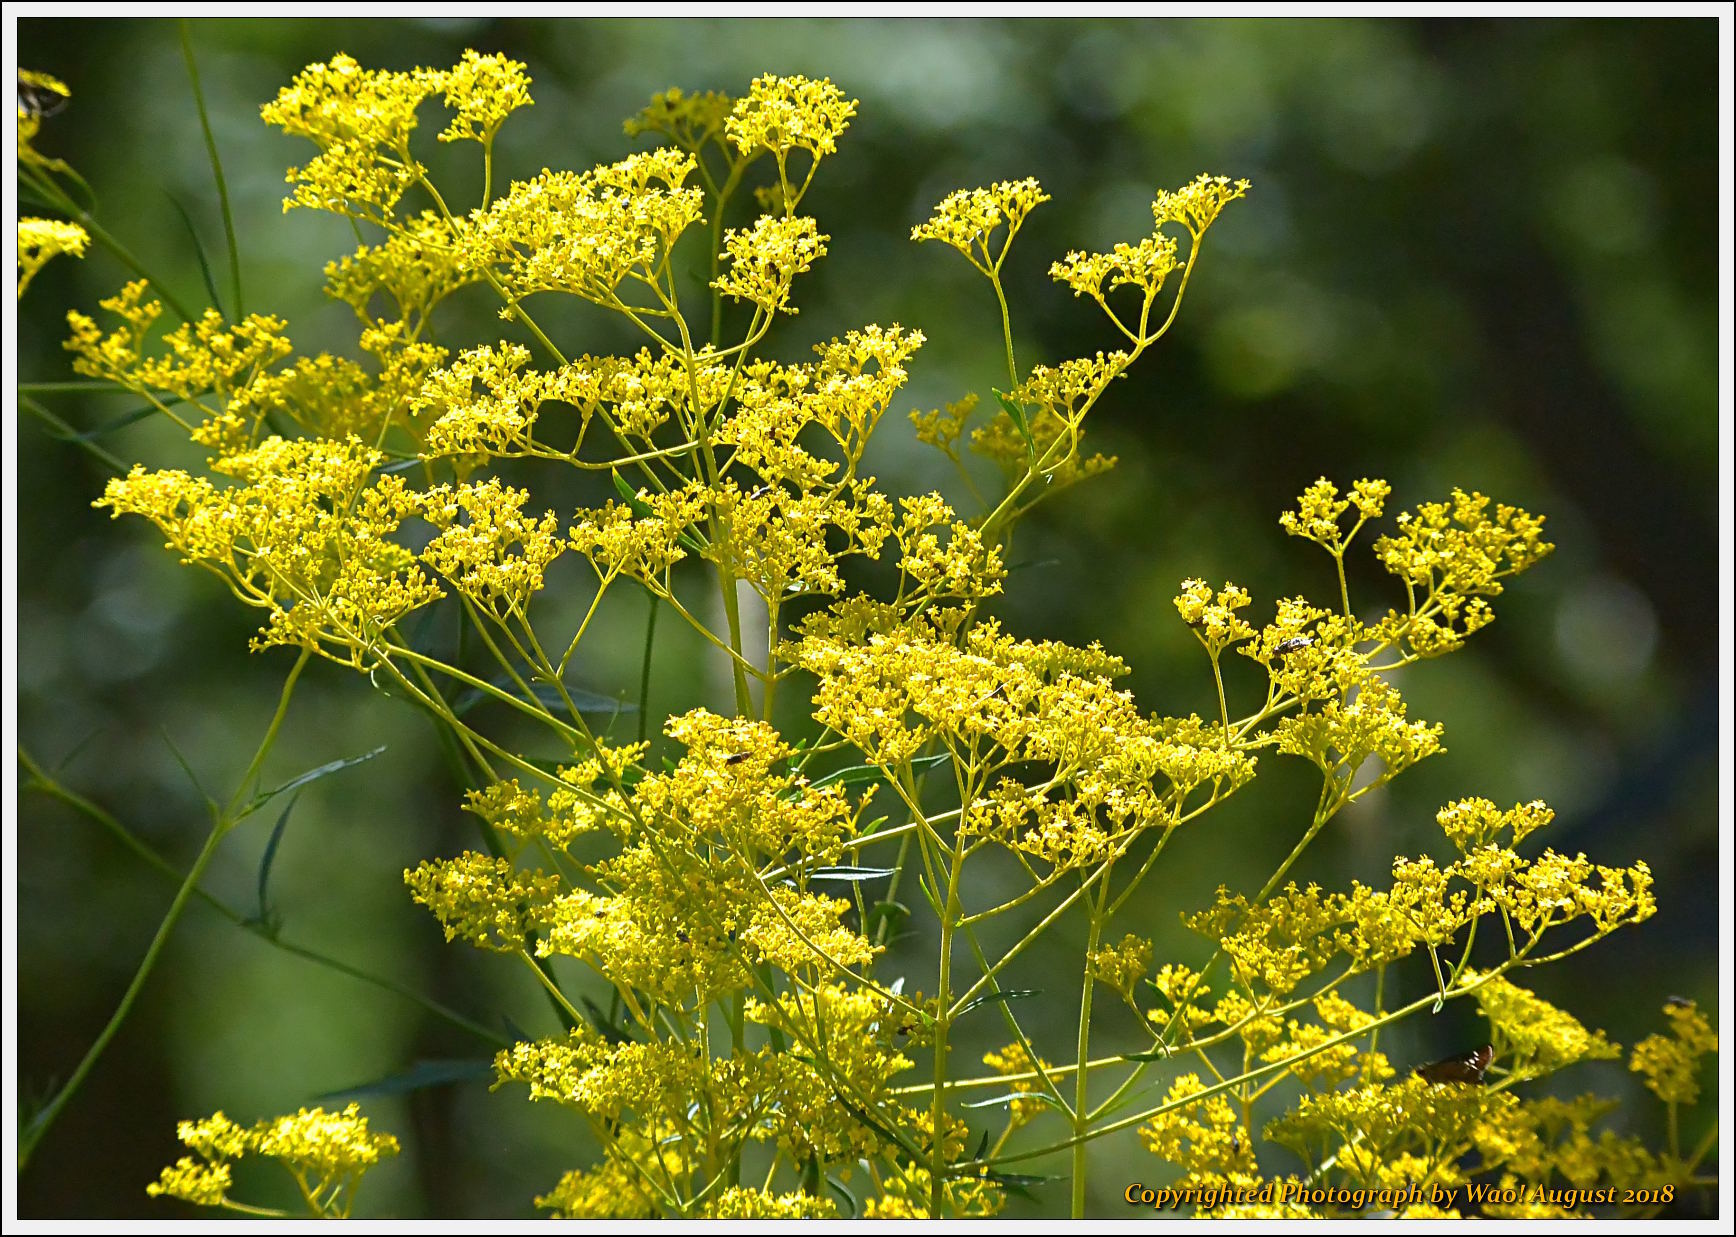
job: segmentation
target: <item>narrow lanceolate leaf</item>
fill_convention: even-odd
[[[986,1098],[962,1103],[959,1107],[967,1109],[978,1109],[1005,1105],[1018,1101],[1038,1101],[1052,1106],[1056,1105],[1054,1097],[1042,1092],[1018,1092],[1014,1091]]]
[[[654,513],[650,507],[639,498],[630,484],[616,471],[611,468],[611,475],[614,487],[625,503],[634,514],[641,518],[651,517]]]
[[[655,511],[641,499],[629,483],[616,471],[612,469],[611,474],[615,490],[638,519],[655,518]],[[697,539],[687,532],[682,532],[677,535],[678,542],[695,554],[703,555],[705,548]]]
[[[268,881],[291,814],[300,796],[292,796],[273,828],[262,856],[257,879],[257,923],[268,931],[275,931],[275,915],[268,898]]]
[[[869,764],[844,767],[814,780],[810,785],[817,787],[835,784],[847,786],[882,780],[887,776],[880,766]],[[952,759],[946,754],[913,758],[910,763],[913,774],[919,775]]]
[[[221,298],[217,290],[215,280],[203,245],[189,213],[179,200],[172,195],[167,195],[179,214],[192,241],[206,290],[212,306],[222,312]]]
[[[1026,416],[1021,405],[1007,394],[991,388],[999,404],[1013,422],[1027,448],[1029,459],[1034,462],[1037,454]]]
[[[826,1179],[827,1186],[838,1196],[843,1205],[843,1219],[854,1219],[861,1213],[858,1201],[853,1193],[836,1176],[828,1175]]]
[[[611,715],[637,712],[637,705],[596,693],[569,687],[564,699],[560,689],[549,683],[536,682],[529,685],[536,702],[552,713],[565,713],[566,698],[570,698],[574,707],[580,714]],[[462,716],[479,704],[497,698],[479,688],[470,688],[456,697],[452,706],[453,716]],[[510,694],[520,690],[510,677],[502,675],[490,680],[491,684]]]
[[[405,1068],[372,1081],[330,1092],[315,1099],[321,1103],[368,1097],[400,1095],[439,1086],[483,1080],[495,1075],[493,1058],[470,1059],[433,1059],[418,1061]]]
[[[256,808],[260,805],[279,795],[299,788],[377,757],[386,751],[386,747],[382,745],[362,755],[332,761],[305,772],[271,791],[265,792],[256,797],[252,806]]]
[[[108,421],[89,430],[76,433],[69,433],[49,430],[49,436],[62,441],[73,443],[83,443],[93,441],[116,431],[144,420],[158,411],[154,405],[147,405]]]
[[[982,994],[968,1002],[954,1014],[955,1020],[983,1005],[1027,999],[1041,995],[1042,989],[1004,989],[996,992]]]
[[[809,881],[856,883],[893,876],[897,869],[839,866],[817,868],[807,874]]]

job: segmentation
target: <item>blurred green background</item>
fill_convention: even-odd
[[[1716,1004],[1716,27],[1714,21],[341,21],[195,21],[192,35],[237,218],[249,308],[283,314],[302,348],[354,351],[354,316],[321,296],[320,267],[355,246],[343,220],[280,208],[284,169],[311,149],[261,125],[257,109],[302,66],[345,50],[369,67],[449,66],[467,46],[528,61],[536,105],[508,123],[499,146],[508,176],[615,159],[633,147],[619,124],[667,85],[738,92],[761,71],[828,76],[861,101],[858,118],[805,204],[833,239],[774,344],[786,359],[851,326],[897,320],[930,336],[872,459],[886,489],[959,488],[899,417],[1003,382],[992,295],[954,253],[909,244],[908,232],[948,190],[1034,174],[1052,195],[1018,240],[1007,276],[1025,364],[1112,347],[1108,325],[1045,275],[1054,256],[1142,235],[1152,192],[1211,170],[1255,182],[1213,230],[1176,328],[1092,416],[1095,447],[1121,457],[1117,470],[1046,505],[1019,534],[1020,571],[996,610],[1018,635],[1101,642],[1130,661],[1141,706],[1165,714],[1213,708],[1207,665],[1168,602],[1185,575],[1251,586],[1260,622],[1280,595],[1333,596],[1330,561],[1278,529],[1276,517],[1313,478],[1389,477],[1396,511],[1464,486],[1547,514],[1558,552],[1496,603],[1500,620],[1462,653],[1400,676],[1414,715],[1445,723],[1447,751],[1336,821],[1296,875],[1334,885],[1381,879],[1393,855],[1441,848],[1433,810],[1460,795],[1547,800],[1561,813],[1548,843],[1610,863],[1650,862],[1662,907],[1653,921],[1534,977],[1537,989],[1628,1046],[1657,1028],[1670,993]],[[97,461],[25,417],[19,421],[19,738],[32,754],[184,867],[205,833],[199,781],[226,797],[265,725],[291,653],[246,651],[256,621],[212,577],[180,568],[148,526],[91,510],[106,475]],[[172,1216],[142,1189],[178,1152],[174,1121],[220,1108],[242,1120],[278,1113],[422,1060],[484,1056],[477,1043],[395,996],[290,957],[195,905],[127,1025],[20,1180],[24,1216]],[[285,937],[396,977],[488,1024],[552,1033],[548,1008],[509,962],[450,945],[403,890],[402,869],[473,838],[427,723],[353,673],[316,663],[292,712],[267,781],[384,744],[386,754],[303,794],[271,875]],[[174,24],[166,21],[21,20],[20,62],[67,81],[73,104],[46,122],[38,147],[78,167],[101,196],[100,218],[189,301],[205,302],[181,203],[219,264],[222,228]],[[85,819],[29,793],[19,803],[18,1079],[26,1101],[65,1077],[109,1016],[173,889]],[[473,1081],[367,1104],[406,1149],[363,1190],[364,1214],[514,1216],[592,1152],[576,1118]],[[1178,840],[1123,926],[1159,937],[1161,960],[1199,961],[1206,951],[1177,924],[1221,883],[1252,893],[1305,824],[1315,793],[1305,767],[1268,755],[1259,782]],[[22,304],[17,327],[22,379],[67,379],[62,313],[113,292],[126,273],[103,253],[49,265]],[[644,601],[622,595],[578,672],[586,689],[634,700]],[[652,689],[653,715],[728,700],[715,668],[666,620]],[[1029,962],[1064,977],[1029,1013],[1050,1056],[1068,1059],[1076,945],[1061,938]],[[1454,1008],[1381,1042],[1402,1066],[1482,1042],[1475,1010]],[[1121,1187],[1162,1172],[1130,1135],[1099,1147],[1093,1213],[1122,1215]],[[207,887],[249,909],[269,817],[226,842]],[[1656,1132],[1658,1107],[1619,1065],[1580,1068],[1564,1085],[1629,1098],[1623,1128]],[[101,440],[119,456],[162,464],[194,459],[173,433],[144,422]],[[627,341],[601,313],[575,313],[558,324],[575,351],[603,351]],[[127,398],[51,396],[54,408],[82,429],[128,411]],[[444,339],[494,338],[502,329],[482,297],[461,300]],[[1364,609],[1385,607],[1392,583],[1362,555],[1351,584]],[[1135,1044],[1127,1014],[1108,1010],[1097,1042]],[[932,961],[908,949],[887,960],[924,987]],[[1060,1182],[1010,1214],[1064,1211]],[[537,498],[561,509],[596,497],[556,486]],[[571,562],[554,579],[584,601],[584,574]],[[978,1051],[1003,1037],[986,1016]]]

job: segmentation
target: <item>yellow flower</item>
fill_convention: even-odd
[[[77,223],[30,217],[19,218],[17,230],[19,278],[17,293],[20,300],[33,276],[52,258],[61,254],[83,257],[89,242],[89,234]]]
[[[843,133],[856,110],[856,101],[846,99],[842,92],[827,79],[812,80],[799,75],[783,77],[766,74],[753,80],[748,95],[737,102],[726,123],[727,134],[742,155],[764,148],[783,161],[792,150],[803,149],[815,160],[836,152],[836,139]]]
[[[953,191],[939,203],[929,221],[912,229],[912,241],[938,240],[958,250],[976,268],[988,275],[997,274],[1012,242],[1031,210],[1050,199],[1033,177],[1015,181],[1002,181],[986,188]],[[1006,231],[997,249],[991,249],[991,238],[1003,225]]]

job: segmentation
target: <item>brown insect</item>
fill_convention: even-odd
[[[1483,1085],[1484,1075],[1493,1058],[1492,1045],[1486,1044],[1468,1052],[1451,1056],[1416,1068],[1415,1074],[1431,1084],[1461,1083],[1471,1085]]]

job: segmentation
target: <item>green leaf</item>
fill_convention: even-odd
[[[1021,571],[1043,569],[1063,565],[1063,559],[1051,557],[1038,559],[1023,560],[1006,566],[1004,571],[1010,575]]]
[[[89,442],[146,419],[158,410],[155,406],[147,405],[104,423],[87,431],[76,433],[58,432],[52,429],[47,431],[48,436],[64,442],[77,443]]]
[[[1143,1062],[1159,1061],[1168,1059],[1172,1054],[1171,1050],[1166,1047],[1161,1046],[1148,1051],[1122,1054],[1121,1059],[1128,1061]]]
[[[206,290],[210,298],[210,304],[222,314],[222,303],[206,253],[190,214],[178,199],[172,194],[166,194],[178,212],[192,241]]]
[[[278,918],[270,905],[268,897],[268,880],[291,814],[300,796],[296,795],[290,799],[273,828],[262,856],[257,879],[257,898],[258,902],[257,923],[269,934],[275,934]]]
[[[567,693],[578,713],[592,715],[633,713],[637,711],[637,705],[600,694],[569,687]],[[567,706],[559,688],[541,681],[530,683],[531,692],[537,703],[552,713],[564,712]],[[462,716],[478,704],[496,698],[479,688],[470,688],[456,697],[452,706],[453,716]],[[488,681],[492,685],[508,692],[516,691],[517,686],[508,675],[502,674]]]
[[[842,1201],[846,1209],[845,1219],[855,1219],[860,1213],[859,1201],[837,1176],[827,1175],[826,1180],[827,1185]]]
[[[1024,411],[1021,405],[1007,394],[991,388],[999,404],[1013,422],[1026,445],[1030,462],[1035,463],[1037,453]]]
[[[899,902],[890,900],[878,902],[871,906],[863,917],[862,927],[863,935],[875,940],[882,924],[886,925],[884,940],[893,940],[911,914],[909,907]]]
[[[1042,989],[1003,989],[995,992],[983,994],[966,1003],[954,1016],[955,1021],[975,1009],[984,1005],[1032,998],[1041,995]]]
[[[655,513],[649,505],[642,501],[634,490],[618,472],[611,468],[611,475],[616,491],[634,514],[640,518],[655,518]],[[697,539],[687,532],[682,532],[676,535],[678,542],[696,554],[703,555],[705,548]]]
[[[386,751],[386,746],[382,745],[362,755],[332,761],[307,771],[277,788],[254,797],[250,811],[281,794],[304,786],[377,757]]]
[[[989,1098],[961,1103],[960,1108],[974,1109],[998,1106],[1021,1100],[1036,1100],[1056,1108],[1056,1098],[1044,1092],[1019,1092],[1015,1091],[993,1096]]]
[[[827,774],[813,781],[810,785],[817,787],[835,784],[847,786],[882,780],[886,776],[881,767],[873,764],[864,764],[845,767]],[[951,757],[947,753],[933,756],[913,758],[910,763],[914,775],[918,775],[949,761]]]
[[[810,881],[831,881],[851,883],[861,882],[893,876],[898,869],[843,866],[817,868],[807,874]]]
[[[474,1058],[470,1059],[431,1059],[418,1061],[405,1068],[375,1080],[335,1091],[316,1097],[316,1102],[322,1103],[363,1097],[401,1095],[434,1087],[474,1081],[494,1076],[494,1058]]]
[[[641,518],[649,517],[654,514],[651,508],[640,499],[634,490],[618,471],[611,469],[611,475],[615,489],[632,511]]]

